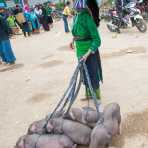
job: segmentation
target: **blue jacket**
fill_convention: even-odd
[[[8,40],[9,38],[9,36],[10,30],[6,21],[5,20],[2,16],[1,14],[0,16],[0,41]]]

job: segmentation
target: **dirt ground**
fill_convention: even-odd
[[[8,67],[0,65],[0,148],[12,148],[20,136],[26,133],[28,125],[35,120],[43,118],[52,110],[59,100],[67,87],[69,81],[77,62],[77,60],[73,51],[69,49],[69,43],[72,39],[71,35],[63,33],[63,26],[62,22],[58,22],[50,32],[43,32],[39,35],[35,35],[25,39],[23,36],[17,36],[11,40],[13,48],[17,58],[16,66]],[[114,139],[112,146],[114,148],[148,148],[148,90],[148,33],[144,34],[138,32],[135,28],[127,30],[124,30],[122,34],[118,35],[109,32],[106,27],[104,21],[100,28],[100,32],[102,39],[102,46],[100,49],[102,59],[104,82],[101,87],[102,93],[102,106],[111,102],[117,102],[121,105],[122,119],[122,130],[121,135]],[[77,106],[84,106],[88,104],[79,100],[84,97],[84,89],[82,88],[76,103]]]

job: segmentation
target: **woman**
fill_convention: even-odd
[[[34,11],[32,10],[30,14],[31,15],[30,20],[31,18],[30,22],[31,20],[32,28],[34,33],[39,33],[40,31],[40,26],[37,15],[36,15]]]
[[[66,5],[63,12],[63,17],[64,25],[65,33],[68,33],[69,32],[68,19],[67,21],[68,16],[71,16],[71,12],[69,6],[70,6],[70,2],[68,1],[66,4]]]
[[[13,53],[10,42],[9,37],[9,28],[7,24],[5,19],[1,16],[1,13],[0,16],[0,58],[3,60],[1,61],[7,64],[14,64],[16,59]],[[2,11],[0,7],[0,9],[0,14]]]
[[[22,10],[17,4],[16,7],[14,11],[15,18],[17,23],[20,27],[21,28],[23,33],[25,37],[27,37],[27,33],[29,37],[31,34],[31,30],[29,26],[29,24],[26,19]]]
[[[14,16],[10,13],[9,14],[9,15],[7,19],[7,22],[10,29],[11,29],[12,35],[14,35],[18,33],[18,29],[16,21]]]
[[[25,17],[28,23],[30,23],[30,29],[35,33],[39,33],[40,25],[37,17],[34,11],[32,10],[29,12],[25,12]]]
[[[97,28],[98,27],[100,22],[99,15],[99,9],[96,0],[76,0],[74,3],[74,8],[76,9],[77,13],[75,17],[74,18],[72,33],[74,37],[74,39],[76,50],[77,56],[79,60],[84,60],[88,69],[89,74],[94,92],[95,92],[98,99],[100,99],[100,81],[103,81],[102,75],[102,71],[101,64],[100,56],[98,48],[100,47],[101,43],[100,35],[99,34]],[[86,89],[86,99],[91,98],[91,94],[87,84],[86,81],[85,74],[84,77]]]
[[[50,31],[49,25],[47,12],[46,11],[45,6],[40,6],[39,10],[41,10],[42,14],[41,12],[40,19],[40,24],[42,24],[44,31]]]
[[[53,20],[51,15],[52,11],[52,7],[51,9],[50,4],[49,2],[46,6],[47,19],[49,26],[49,28],[51,28],[53,24]]]

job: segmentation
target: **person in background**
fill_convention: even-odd
[[[13,35],[17,33],[18,31],[18,29],[16,21],[14,16],[10,13],[9,14],[8,18],[7,16],[7,21],[9,28],[10,28]]]
[[[30,8],[28,4],[25,4],[24,7],[24,12],[30,12]]]
[[[86,64],[90,78],[94,92],[95,92],[97,98],[99,99],[101,98],[100,93],[100,81],[103,81],[102,73],[101,62],[99,51],[99,49],[101,45],[101,39],[98,31],[97,28],[98,27],[100,23],[99,14],[99,9],[96,0],[75,0],[74,3],[74,8],[77,12],[76,16],[74,18],[72,32],[76,50],[76,54],[79,61],[84,61]],[[92,95],[90,92],[86,78],[85,73],[84,75],[84,79],[86,90],[86,98],[84,99],[88,99],[92,97]]]
[[[49,26],[49,28],[51,28],[53,24],[53,20],[51,15],[52,11],[52,7],[51,9],[50,4],[49,2],[46,6],[47,19]]]
[[[42,11],[41,6],[37,5],[36,5],[34,9],[34,11],[38,18],[40,18],[42,15]]]
[[[28,34],[29,37],[31,34],[31,30],[29,26],[29,24],[25,17],[22,9],[17,5],[16,6],[16,7],[14,11],[14,15],[17,23],[22,30],[23,33],[26,38]]]
[[[42,11],[41,6],[37,5],[36,5],[34,9],[34,11],[38,19],[40,24],[42,24]]]
[[[125,0],[115,0],[114,4],[115,3],[116,10],[120,20],[120,22],[122,22],[123,14],[123,8]]]
[[[50,30],[49,25],[47,12],[45,7],[47,6],[40,6],[40,8],[42,11],[42,15],[40,17],[40,23],[42,24],[44,31],[49,31]]]
[[[33,9],[32,9],[30,13],[31,15],[31,21],[30,19],[32,26],[33,32],[36,33],[40,33],[40,24],[38,18]]]
[[[4,9],[5,8],[0,8],[0,57],[3,63],[4,62],[6,64],[13,65],[11,64],[15,64],[16,59],[12,50],[11,45],[9,38],[9,29],[8,25],[6,21],[1,14],[3,13]]]
[[[22,10],[19,5],[16,5],[13,11],[13,14],[16,15],[21,12],[22,12]]]
[[[70,3],[71,2],[67,1],[63,12],[63,17],[64,25],[65,33],[68,33],[69,31],[68,18],[68,16],[71,16]]]
[[[25,12],[25,16],[27,21],[29,22],[31,26],[29,27],[32,29],[33,33],[39,33],[40,25],[37,17],[33,9],[31,9],[30,12]]]

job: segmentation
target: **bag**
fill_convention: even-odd
[[[19,24],[22,24],[26,22],[26,20],[22,12],[18,13],[16,16],[15,14],[16,19]]]

